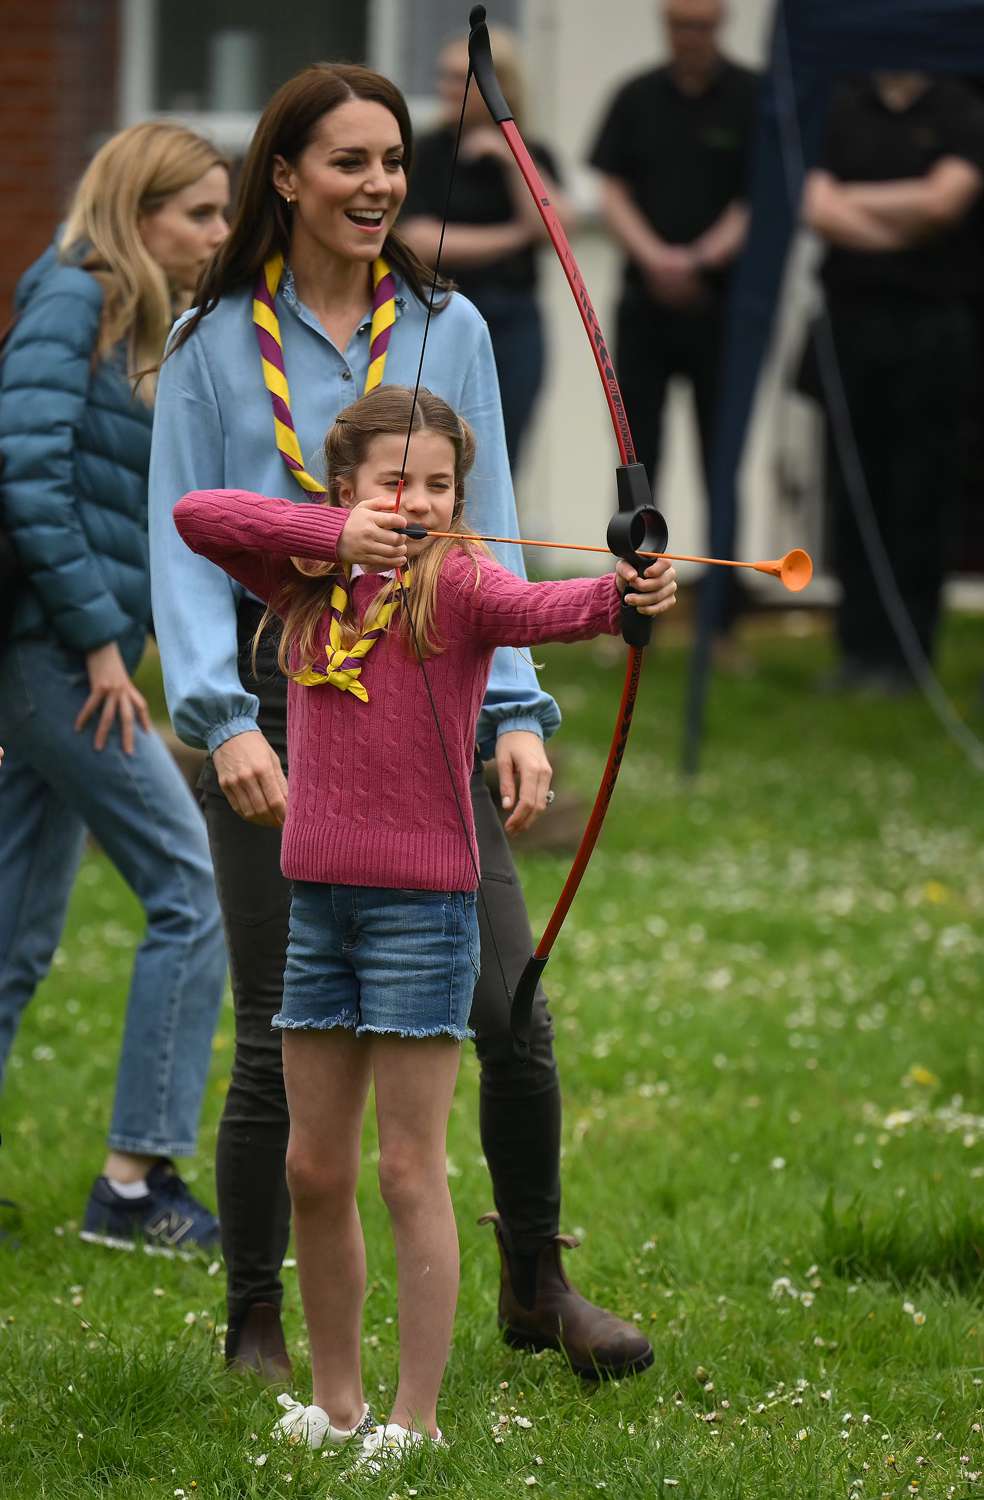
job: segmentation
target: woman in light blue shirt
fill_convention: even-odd
[[[172,524],[172,506],[190,489],[239,487],[304,500],[285,453],[285,405],[305,468],[315,470],[325,430],[370,378],[370,342],[388,321],[391,326],[382,380],[414,386],[425,324],[428,274],[391,230],[406,193],[412,138],[405,100],[387,79],[358,66],[318,64],[283,85],[263,113],[244,165],[238,209],[229,238],[199,287],[199,307],[178,326],[159,376],[150,478],[150,521],[154,613],[171,713],[180,737],[210,752],[202,789],[230,951],[237,1024],[236,1055],[217,1148],[218,1194],[229,1287],[228,1362],[282,1380],[291,1370],[280,1325],[280,1269],[290,1227],[285,1167],[288,1126],[278,1038],[269,1025],[280,1004],[290,891],[279,870],[279,842],[286,797],[286,685],[275,669],[275,641],[262,642],[254,676],[249,653],[262,608],[213,564],[187,550]],[[512,859],[477,763],[472,789],[486,904],[496,943],[483,928],[483,968],[471,1014],[482,1066],[480,1130],[493,1181],[502,1264],[499,1318],[509,1342],[560,1348],[585,1373],[623,1373],[651,1362],[651,1349],[637,1330],[584,1300],[567,1282],[558,1258],[560,1099],[546,999],[538,994],[530,1063],[521,1067],[512,1056],[505,982],[514,985],[533,946]],[[517,526],[492,349],[484,322],[468,302],[442,285],[428,337],[421,381],[468,419],[478,439],[467,517],[479,532],[513,535]],[[560,720],[524,655],[498,653],[479,725],[479,756],[496,759],[512,832],[531,822],[546,805],[551,772],[542,744]],[[334,1163],[310,1160],[294,1149],[286,1163],[297,1215],[330,1211]],[[275,292],[263,335],[280,347],[286,380],[264,367],[252,293],[261,276]],[[354,1392],[340,1391],[332,1420],[345,1429],[362,1413]],[[328,1285],[303,1289],[309,1322],[324,1316],[332,1293]],[[374,291],[381,257],[396,279],[388,312]],[[364,560],[375,571],[400,563],[406,544],[395,532],[389,553]],[[520,550],[501,546],[499,559],[522,575]],[[441,766],[421,766],[420,776],[442,775]]]

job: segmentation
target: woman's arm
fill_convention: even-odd
[[[221,488],[225,477],[224,442],[220,406],[202,346],[200,331],[163,363],[158,379],[149,482],[149,525],[153,613],[169,710],[177,734],[187,743],[214,751],[231,737],[257,730],[258,699],[243,687],[238,670],[237,611],[241,590],[221,568],[188,549],[172,521],[174,506],[182,495],[197,488]]]
[[[107,587],[84,530],[76,501],[75,462],[77,435],[85,413],[101,316],[102,292],[96,280],[79,268],[62,267],[49,274],[49,283],[38,291],[12,330],[3,361],[0,409],[0,450],[3,456],[4,516],[17,556],[56,636],[69,649],[85,654],[118,640],[128,628],[128,620]]]

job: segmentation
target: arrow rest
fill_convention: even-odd
[[[644,466],[637,462],[618,466],[616,473],[618,509],[609,522],[606,537],[608,548],[614,555],[626,561],[643,575],[650,560],[638,553],[664,553],[668,543],[668,527],[662,514],[653,506],[648,476]],[[623,604],[621,612],[621,632],[626,644],[642,648],[649,645],[654,620],[640,614],[636,608]]]

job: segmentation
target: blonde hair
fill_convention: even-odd
[[[415,406],[411,390],[401,386],[382,386],[343,409],[325,438],[324,451],[327,475],[324,503],[339,506],[341,481],[352,481],[359,467],[367,460],[371,443],[376,436],[430,431],[449,438],[454,454],[454,502],[449,529],[455,536],[436,539],[412,562],[412,583],[408,595],[409,623],[401,609],[393,618],[411,648],[427,659],[444,648],[435,628],[437,586],[443,561],[453,548],[483,552],[487,549],[464,527],[464,481],[475,459],[475,439],[471,428],[444,400],[423,388],[419,389]],[[286,676],[297,677],[314,665],[319,625],[329,606],[332,587],[340,568],[337,563],[293,557],[294,574],[272,601],[259,625],[253,643],[254,671],[259,638],[275,612],[284,622],[278,650],[278,664]],[[343,646],[351,646],[368,629],[397,588],[396,580],[387,580],[358,621],[350,600],[341,621]]]
[[[522,132],[526,126],[526,86],[524,68],[522,63],[520,38],[512,29],[499,25],[488,25],[488,32],[498,80],[517,127]],[[467,60],[468,36],[458,36],[447,41],[441,50],[441,56],[453,51],[465,54]],[[453,120],[457,119],[457,107],[453,113]]]
[[[159,364],[175,313],[165,272],[145,247],[139,228],[140,218],[156,211],[175,194],[199,181],[211,168],[228,164],[212,144],[183,126],[148,121],[123,130],[106,142],[94,156],[77,187],[60,240],[60,256],[94,273],[105,289],[97,354],[104,358],[122,341],[126,340],[129,376]],[[149,404],[153,401],[154,381],[151,376],[140,385],[140,395]]]

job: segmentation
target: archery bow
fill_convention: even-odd
[[[515,123],[495,73],[484,5],[477,5],[470,11],[469,67],[493,120],[499,127],[533,197],[576,302],[605,391],[621,461],[616,470],[618,509],[608,525],[608,548],[644,573],[646,564],[641,552],[664,553],[668,537],[664,519],[654,508],[646,468],[639,463],[607,344],[569,241],[552,206],[548,192]],[[587,825],[560,895],[542,935],[519,980],[512,999],[511,1022],[514,1043],[521,1054],[527,1055],[535,990],[594,850],[613,794],[631,726],[643,663],[643,652],[651,633],[651,621],[623,604],[621,619],[622,633],[629,650],[622,693],[608,757]]]

